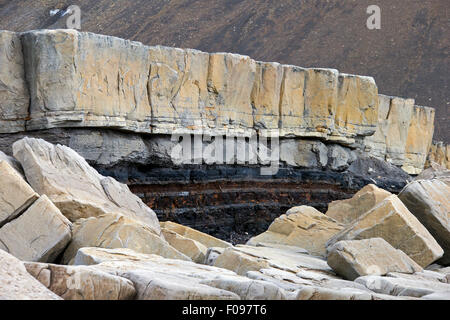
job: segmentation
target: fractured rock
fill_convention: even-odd
[[[0,250],[0,267],[2,271],[0,274],[0,300],[61,300],[61,298],[49,290],[31,275],[27,271],[23,263],[18,259],[2,250]]]
[[[26,270],[34,277],[50,290],[65,300],[132,300],[136,293],[132,282],[124,278],[112,275],[88,266],[71,266],[48,264],[41,263],[25,262]]]
[[[260,242],[263,243],[273,243],[299,247],[307,250],[310,254],[320,256],[326,256],[326,250],[325,243],[334,235],[345,227],[332,218],[328,217],[315,209],[307,206],[293,207],[285,214],[276,219],[269,227],[267,231],[257,236],[250,239],[247,243],[249,245],[255,245]]]
[[[373,184],[369,184],[354,195],[351,199],[334,201],[329,203],[326,215],[343,224],[348,224],[368,211],[384,199],[392,194],[389,192],[379,188]]]
[[[191,259],[174,248],[162,238],[154,234],[150,228],[142,223],[120,214],[106,214],[101,216],[84,219],[79,219],[73,226],[73,239],[64,254],[63,261],[67,264],[71,264],[78,250],[83,247],[118,248],[129,248],[141,253],[156,254],[169,258],[187,260]]]
[[[443,256],[443,250],[432,236],[427,230],[414,216],[396,196],[393,195],[386,198],[376,206],[352,222],[343,230],[331,238],[327,243],[327,247],[330,247],[337,242],[343,240],[359,240],[379,237],[384,239],[393,247],[402,251],[422,267],[425,267]]]
[[[64,249],[71,239],[72,234],[71,230],[72,226],[71,222],[61,214],[60,210],[44,195],[43,195],[19,217],[0,228],[0,248],[22,260],[42,262],[53,262]]]
[[[416,218],[423,224],[444,250],[444,255],[439,262],[443,264],[450,264],[450,185],[438,179],[431,180],[416,180],[407,185],[399,194],[399,198]]]
[[[180,252],[191,258],[194,262],[199,263],[204,263],[208,248],[201,243],[195,240],[184,237],[180,235],[175,232],[162,228],[162,233],[166,241],[173,247]]]
[[[348,241],[340,241],[329,248],[327,262],[337,274],[342,275],[345,279],[353,280],[361,276],[370,275],[384,275],[390,272],[411,273],[422,271],[422,268],[404,253],[394,248],[382,238],[373,238],[371,239]]]
[[[0,175],[1,179],[0,186],[0,227],[6,223],[14,219],[30,206],[33,202],[37,200],[39,196],[26,182],[14,168],[6,161],[0,159]]]
[[[131,193],[127,185],[118,182],[112,178],[102,176],[94,169],[78,154],[73,150],[63,145],[53,145],[41,139],[25,138],[13,143],[13,153],[22,165],[29,183],[38,194],[46,194],[68,219],[74,222],[78,219],[99,216],[103,214],[121,213],[145,224],[159,236],[160,228],[156,214],[141,201],[138,197]]]

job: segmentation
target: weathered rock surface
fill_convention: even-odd
[[[180,235],[173,231],[166,229],[162,228],[162,233],[165,239],[171,246],[177,250],[190,258],[197,263],[204,263],[208,249],[208,248],[201,243],[197,241]]]
[[[320,256],[326,256],[326,250],[325,243],[333,236],[345,227],[333,219],[324,215],[312,207],[300,206],[288,210],[286,214],[281,216],[274,221],[266,232],[250,239],[247,243],[249,245],[256,245],[259,243],[273,243],[299,247],[307,250],[310,254]]]
[[[361,276],[370,275],[385,275],[390,272],[411,273],[422,271],[422,268],[403,252],[394,248],[382,238],[374,238],[370,239],[349,241],[340,241],[329,248],[329,252],[327,258],[327,263],[338,274],[349,280],[353,280]]]
[[[128,300],[133,299],[136,293],[132,282],[126,279],[106,273],[88,266],[70,266],[40,263],[24,262],[27,271],[47,288],[65,300]]]
[[[425,167],[429,167],[430,166],[432,162],[434,162],[440,165],[445,168],[450,170],[450,144],[445,144],[442,142],[437,142],[439,143],[434,143],[431,145],[427,160]]]
[[[328,210],[325,214],[328,216],[343,224],[348,224],[370,210],[384,199],[392,194],[389,192],[379,188],[373,184],[369,184],[355,194],[355,196],[347,200],[340,200],[331,202],[328,206]]]
[[[214,267],[201,265],[185,261],[165,259],[155,255],[149,255],[137,254],[131,250],[123,249],[117,249],[113,250],[93,248],[81,248],[77,255],[76,261],[82,263],[96,263],[95,268],[130,279],[135,285],[137,292],[137,299],[218,299],[222,300],[235,299],[286,299],[285,291],[270,283],[237,276],[234,272]]]
[[[2,30],[0,33],[0,133],[19,132],[25,130],[25,121],[28,116],[29,100],[29,92],[25,81],[24,62],[22,51],[22,46],[19,35],[16,33]]]
[[[21,166],[19,162],[12,157],[8,155],[1,151],[0,152],[0,161],[5,161],[23,177],[24,177],[23,171]]]
[[[172,231],[182,236],[196,241],[202,244],[207,248],[214,247],[224,248],[232,246],[231,244],[225,241],[216,238],[207,234],[186,226],[185,226],[169,221],[165,222],[160,222],[161,228]]]
[[[0,267],[2,271],[0,274],[0,300],[61,300],[61,298],[48,289],[28,273],[23,263],[18,259],[2,250],[0,250]]]
[[[61,214],[60,210],[49,200],[47,196],[43,195],[19,217],[0,228],[0,248],[22,260],[44,262],[53,262],[64,249],[70,241],[72,234],[71,230],[72,226],[71,222]]]
[[[78,250],[83,247],[118,248],[129,248],[141,253],[156,254],[169,258],[185,260],[191,260],[189,258],[174,248],[162,238],[156,235],[148,226],[121,214],[106,214],[101,216],[84,219],[79,219],[73,226],[73,238],[70,244],[64,253],[63,262],[67,264],[71,264]]]
[[[393,247],[402,251],[422,267],[425,267],[443,256],[443,250],[432,236],[427,230],[394,194],[393,195],[386,198],[376,206],[366,213],[351,223],[343,230],[334,236],[327,242],[328,248],[340,240],[359,240],[380,237],[387,241]]]
[[[449,170],[439,164],[432,162],[429,167],[416,177],[415,180],[427,180],[438,179],[450,185],[450,170]]]
[[[15,158],[19,160],[22,165],[29,183],[38,194],[46,194],[69,220],[75,221],[81,218],[93,217],[110,213],[120,213],[142,222],[154,231],[157,235],[161,234],[158,220],[154,212],[143,203],[138,197],[131,193],[127,185],[118,182],[112,178],[102,176],[94,169],[79,155],[67,146],[53,145],[41,139],[25,138],[14,143],[13,150]]]
[[[450,185],[438,179],[431,180],[417,180],[412,182],[405,187],[399,195],[400,199],[415,217],[423,224],[444,250],[444,255],[440,261],[442,264],[450,264]]]
[[[28,208],[32,203],[38,199],[38,194],[33,190],[13,167],[6,161],[0,159],[0,175],[1,179],[0,184],[0,227],[15,218]]]
[[[450,284],[439,283],[431,281],[412,280],[399,278],[385,277],[371,275],[369,276],[365,276],[355,279],[356,282],[364,285],[371,290],[375,292],[389,295],[400,296],[420,297],[436,293],[448,293],[450,290]]]

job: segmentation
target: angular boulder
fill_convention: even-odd
[[[376,206],[360,217],[352,222],[343,230],[331,238],[327,243],[327,247],[330,247],[340,240],[359,240],[380,237],[387,241],[391,246],[404,252],[420,266],[425,267],[442,257],[443,253],[442,249],[436,241],[423,225],[409,211],[397,196],[393,195],[386,198]]]
[[[200,263],[204,263],[208,248],[199,242],[182,236],[174,232],[163,228],[162,233],[166,241],[174,248],[180,252],[191,258],[193,262]]]
[[[444,255],[439,262],[446,265],[450,264],[450,185],[438,179],[422,180],[413,181],[404,188],[399,195],[400,199],[414,216],[423,224],[444,250]]]
[[[246,245],[256,245],[259,243],[273,243],[299,247],[307,250],[310,254],[320,256],[326,256],[326,248],[325,243],[333,236],[345,228],[340,223],[311,207],[305,206],[291,208],[286,214],[276,219],[269,227],[267,231],[257,236],[250,239]]]
[[[30,206],[33,202],[37,200],[39,196],[26,182],[14,168],[6,161],[0,159],[0,178],[1,176],[0,185],[0,227],[6,223],[14,219]]]
[[[61,300],[61,298],[49,290],[31,275],[27,271],[23,263],[18,259],[4,251],[0,249],[0,266],[1,270],[0,275],[0,300]]]
[[[329,203],[326,215],[343,224],[348,224],[368,211],[387,197],[393,194],[384,190],[370,183],[354,195],[351,199],[334,201]]]
[[[129,280],[100,271],[88,266],[71,266],[48,264],[41,263],[25,262],[25,267],[27,271],[47,288],[65,300],[128,300],[133,299],[136,293],[133,284]]]
[[[42,262],[53,262],[64,249],[71,239],[72,234],[71,230],[72,226],[71,222],[61,214],[60,210],[44,195],[43,195],[19,217],[0,228],[0,248],[22,260]]]
[[[150,228],[142,223],[120,214],[106,214],[101,216],[84,219],[79,219],[73,226],[73,239],[64,254],[63,261],[66,264],[72,264],[74,258],[78,250],[83,247],[118,248],[129,248],[141,253],[156,254],[169,258],[187,260],[191,259],[174,248],[162,238],[154,234]]]
[[[394,248],[382,238],[374,238],[370,239],[349,241],[340,241],[333,245],[329,250],[327,261],[328,265],[338,274],[349,280],[353,280],[361,276],[370,275],[385,275],[390,272],[411,273],[422,271],[422,268],[403,252]]]
[[[13,152],[15,157],[22,165],[28,181],[35,191],[41,194],[46,194],[68,219],[74,222],[79,219],[98,216],[105,214],[119,213],[144,223],[158,235],[160,234],[160,226],[155,213],[130,191],[127,185],[118,182],[112,178],[102,176],[86,162],[84,158],[68,147],[60,145],[53,145],[43,140],[25,137],[13,144]]]

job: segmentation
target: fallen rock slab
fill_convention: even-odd
[[[25,137],[13,144],[14,157],[21,163],[28,181],[35,191],[41,194],[46,194],[68,219],[73,222],[81,218],[95,217],[104,214],[110,214],[119,213],[144,223],[158,235],[160,234],[160,228],[158,220],[154,212],[129,190],[128,186],[122,184],[111,178],[102,176],[86,162],[84,158],[68,147],[60,145],[53,145],[43,140]]]
[[[6,161],[0,159],[0,175],[1,179],[0,184],[0,227],[15,218],[28,208],[32,203],[38,199],[39,195],[33,190],[13,167]]]
[[[394,248],[382,238],[372,238],[372,239],[345,241],[340,241],[333,245],[329,250],[327,261],[328,265],[338,274],[349,280],[353,280],[361,276],[370,275],[385,275],[390,272],[411,273],[422,271],[422,268],[403,252]]]
[[[351,199],[335,201],[331,202],[328,206],[328,210],[325,214],[328,216],[343,224],[348,224],[355,220],[386,198],[393,194],[384,190],[370,183],[354,195]]]
[[[0,267],[2,271],[0,274],[0,300],[61,300],[61,298],[48,289],[27,272],[24,265],[20,260],[0,249]]]
[[[328,217],[312,207],[304,206],[291,208],[286,214],[279,217],[272,223],[267,231],[257,236],[250,239],[246,245],[258,245],[258,243],[273,243],[299,247],[307,250],[310,254],[320,256],[326,256],[326,248],[325,244],[332,236],[336,234],[344,228],[345,226]]]
[[[413,280],[400,278],[384,277],[371,275],[369,276],[364,276],[356,279],[355,282],[365,285],[369,289],[378,293],[396,296],[401,296],[420,297],[431,294],[441,292],[446,292],[450,291],[450,284],[438,283],[433,281]]]
[[[43,195],[19,217],[0,228],[0,248],[22,260],[41,262],[53,262],[65,248],[71,239],[72,234],[71,230],[72,224],[47,197]]]
[[[174,248],[170,244],[160,237],[155,234],[147,225],[120,214],[107,214],[97,217],[93,217],[85,219],[79,219],[73,226],[73,239],[64,254],[63,263],[70,264],[80,248],[85,247],[94,247],[114,249],[115,248],[129,248],[141,253],[156,254],[169,258],[187,260],[192,260]]]
[[[92,267],[130,279],[135,285],[137,292],[137,299],[221,299],[286,299],[285,291],[272,284],[267,282],[255,280],[239,276],[233,272],[225,269],[197,264],[187,261],[167,259],[154,255],[147,255],[134,252],[128,249],[113,249],[83,248],[78,251],[75,263],[93,263]]]
[[[404,252],[420,266],[425,267],[437,260],[443,255],[443,250],[432,236],[427,230],[414,216],[396,196],[393,195],[386,198],[376,206],[350,224],[343,230],[330,239],[327,243],[327,247],[330,247],[340,240],[359,240],[380,237],[387,241],[391,246]]]
[[[423,224],[444,250],[444,255],[438,262],[446,265],[450,264],[450,185],[438,179],[424,180],[413,181],[404,188],[399,195],[400,199],[414,216]]]
[[[183,237],[191,239],[196,241],[202,244],[208,248],[213,247],[220,247],[225,248],[233,246],[225,241],[219,239],[207,234],[186,226],[185,226],[169,221],[165,222],[160,222],[161,228],[175,232]]]
[[[193,262],[200,263],[204,263],[208,248],[201,243],[195,240],[184,237],[172,231],[163,228],[162,233],[166,241],[174,248],[180,252],[191,258]]]

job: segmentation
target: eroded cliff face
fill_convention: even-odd
[[[340,73],[336,69],[308,68],[256,61],[247,56],[228,53],[207,53],[195,50],[157,46],[151,47],[135,42],[112,37],[68,30],[38,30],[22,33],[0,31],[0,149],[9,154],[12,143],[24,136],[41,137],[51,142],[65,144],[76,150],[101,172],[127,183],[162,217],[197,226],[205,223],[205,216],[212,221],[233,220],[236,226],[247,217],[258,216],[267,224],[291,206],[308,204],[324,211],[328,202],[349,197],[366,184],[375,182],[380,186],[393,192],[399,191],[410,177],[406,173],[419,174],[423,169],[432,140],[434,128],[434,109],[415,105],[414,100],[380,95],[374,78]],[[193,159],[192,163],[179,163],[173,152],[179,143],[171,137],[174,133],[197,137],[213,136],[214,142],[226,136],[236,152],[219,164],[202,159]],[[276,137],[279,168],[272,176],[260,176],[260,168],[271,164],[272,158],[259,153],[251,160],[241,155],[252,146],[254,138]],[[212,144],[201,139],[192,149],[201,148],[201,158]],[[273,153],[275,146],[269,143],[260,148]],[[248,227],[249,231],[258,232],[268,226],[264,224],[259,227]]]

